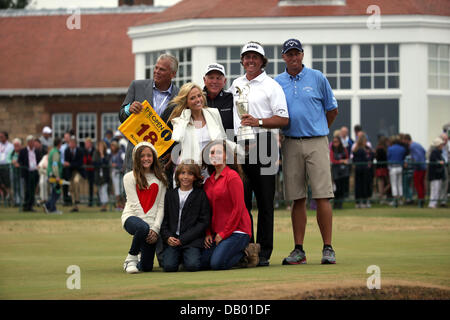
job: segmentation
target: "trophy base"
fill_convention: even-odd
[[[240,127],[239,127],[237,135],[237,141],[248,140],[255,140],[256,138],[255,133],[254,135],[253,129],[249,126],[242,126]]]

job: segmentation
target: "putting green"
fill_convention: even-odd
[[[336,251],[337,265],[320,265],[322,243],[314,212],[308,212],[308,223],[304,246],[307,256],[308,264],[296,266],[282,266],[280,261],[292,251],[293,243],[289,212],[281,210],[275,212],[275,234],[274,249],[269,267],[215,271],[165,273],[156,265],[154,272],[129,275],[123,272],[122,265],[132,238],[121,228],[120,213],[111,212],[101,213],[93,209],[82,208],[80,213],[66,213],[62,215],[46,215],[42,213],[19,213],[16,209],[2,208],[0,212],[0,299],[279,299],[350,298],[363,299],[376,293],[378,298],[450,299],[450,209],[385,208],[366,209],[345,209],[334,212],[333,229],[333,246]],[[369,290],[366,285],[371,273],[367,273],[367,268],[374,265],[380,269],[381,290]],[[80,271],[80,289],[68,289],[67,284],[74,284],[70,277],[75,275],[66,273],[68,266],[78,266]]]

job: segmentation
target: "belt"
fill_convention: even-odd
[[[315,138],[319,138],[323,136],[305,136],[299,137],[285,136],[285,138],[297,140],[305,140]]]

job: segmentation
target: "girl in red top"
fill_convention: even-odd
[[[226,140],[216,140],[211,142],[204,148],[203,155],[204,160],[203,163],[208,164],[208,170],[211,176],[205,181],[204,188],[209,201],[212,213],[211,223],[204,241],[205,250],[202,255],[202,267],[217,270],[224,270],[229,269],[238,263],[242,257],[243,258],[251,236],[251,223],[250,216],[246,208],[244,200],[244,192],[242,178],[242,171],[236,163],[234,155],[231,152],[232,148],[226,145]]]

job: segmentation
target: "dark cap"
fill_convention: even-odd
[[[303,52],[303,49],[301,44],[299,40],[295,39],[289,39],[285,41],[283,45],[282,54],[284,54],[288,51],[292,49],[296,49],[302,52]]]

